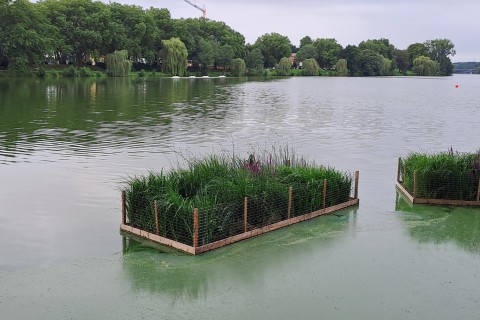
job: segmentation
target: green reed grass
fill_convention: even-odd
[[[476,200],[478,188],[480,153],[456,153],[450,151],[435,154],[417,153],[412,153],[404,160],[403,165],[406,169],[404,176],[404,183],[407,190],[412,193],[414,188],[414,172],[417,171],[417,190],[416,197],[422,198],[439,199]]]
[[[226,154],[213,154],[200,159],[194,158],[188,159],[186,168],[157,173],[151,172],[147,175],[131,177],[126,181],[127,217],[131,225],[150,232],[156,232],[154,201],[157,201],[160,235],[187,244],[191,245],[193,236],[193,208],[199,208],[199,223],[200,245],[226,238],[243,232],[243,210],[244,198],[248,197],[248,222],[249,228],[261,227],[286,219],[287,215],[289,186],[293,188],[293,201],[291,216],[296,216],[323,208],[323,180],[328,179],[326,202],[327,207],[349,200],[352,181],[351,175],[329,168],[318,167],[303,158],[296,158],[288,148],[275,148],[270,150],[256,151],[246,159]],[[284,164],[290,159],[290,167]]]

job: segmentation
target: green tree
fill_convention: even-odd
[[[339,76],[346,76],[348,75],[347,60],[345,59],[339,59],[336,64],[336,69],[338,77]]]
[[[381,72],[380,74],[383,76],[389,76],[392,74],[391,70],[392,72],[391,65],[392,67],[392,62],[390,59],[386,58],[383,57],[382,61],[382,65]]]
[[[478,74],[480,74],[480,66],[476,68],[477,75]]]
[[[142,47],[143,43],[142,42],[143,38],[147,37],[157,32],[156,26],[153,22],[153,20],[149,20],[149,31],[147,34],[147,16],[141,7],[132,5],[125,5],[113,2],[109,6],[109,16],[106,24],[105,31],[102,36],[105,47],[107,52],[112,52],[121,49],[127,49],[133,61],[136,61],[144,57],[146,51]]]
[[[160,8],[151,7],[146,11],[146,15],[151,17],[155,24],[158,31],[157,36],[158,38],[154,41],[160,41],[165,39],[169,39],[172,37],[173,27],[173,22],[169,10],[164,8],[160,9]]]
[[[305,45],[309,45],[313,44],[313,41],[311,37],[310,36],[307,36],[303,37],[300,41],[300,48],[304,47]]]
[[[225,73],[225,71],[227,66],[231,64],[234,57],[234,52],[233,48],[229,45],[225,44],[227,45],[218,46],[215,51],[215,62],[217,66],[222,66]]]
[[[318,55],[318,62],[320,67],[326,69],[330,69],[335,65],[339,58],[343,48],[335,39],[329,39],[324,38],[320,39],[316,39],[313,44],[316,47]]]
[[[429,40],[424,43],[428,50],[428,56],[433,60],[439,63],[440,71],[441,75],[445,75],[447,76],[453,74],[453,65],[451,61],[449,56],[453,56],[457,53],[454,48],[454,44],[448,39],[438,39],[434,40]]]
[[[289,58],[287,57],[282,57],[279,62],[278,67],[278,74],[281,75],[288,75],[292,65]]]
[[[249,73],[253,75],[258,75],[263,73],[264,62],[264,58],[259,48],[253,48],[251,51],[247,52],[246,59],[246,65]]]
[[[265,67],[274,67],[277,62],[283,57],[289,57],[291,54],[291,44],[289,38],[276,33],[267,33],[258,38],[255,43],[255,46],[260,49],[261,52],[265,59]]]
[[[359,44],[359,49],[362,50],[368,49],[373,51],[381,55],[385,58],[389,59],[391,62],[390,66],[391,70],[390,69],[389,73],[396,68],[396,48],[390,43],[388,39],[382,38],[380,39],[376,39],[364,41]]]
[[[232,71],[232,75],[237,76],[243,76],[245,72],[246,68],[246,65],[243,59],[239,58],[237,58],[232,60],[231,71]]]
[[[236,31],[231,28],[223,22],[211,20],[200,18],[203,24],[200,36],[206,39],[212,40],[220,45],[220,46],[227,45],[233,50],[234,57],[245,57],[245,39],[243,35]]]
[[[162,40],[163,47],[161,56],[163,57],[162,69],[166,72],[173,76],[185,76],[188,64],[187,59],[188,53],[184,43],[178,38],[175,37],[168,40]]]
[[[425,44],[421,43],[415,43],[408,46],[407,51],[409,55],[410,67],[413,67],[413,63],[416,58],[420,56],[428,56],[429,54],[428,49]]]
[[[184,44],[186,48],[190,58],[198,56],[198,48],[197,46],[199,39],[204,38],[201,34],[201,24],[199,19],[191,19],[193,18],[185,19],[174,19],[172,25],[172,36],[180,39]]]
[[[400,72],[405,73],[409,68],[410,67],[409,54],[407,50],[397,50],[396,53],[396,65]]]
[[[51,53],[53,46],[53,35],[55,31],[33,3],[23,0],[8,1],[4,0],[0,2],[0,60],[12,70],[25,70],[32,66],[42,66],[46,53]]]
[[[221,47],[221,46],[228,45],[233,51],[234,57],[243,57],[245,53],[245,41],[244,36],[230,28],[224,23],[202,18],[198,18],[194,19],[190,18],[188,19],[178,19],[173,21],[173,28],[172,35],[179,38],[185,45],[189,53],[189,57],[193,60],[197,60],[200,50],[199,43],[200,39],[204,39],[208,41],[212,41]]]
[[[128,57],[128,50],[121,50],[107,55],[105,60],[107,69],[107,75],[115,77],[121,77],[128,76],[130,72],[132,64]]]
[[[144,35],[140,38],[140,48],[141,50],[140,57],[145,60],[146,63],[151,65],[156,64],[158,58],[159,46],[156,44],[160,44],[162,39],[160,36],[161,31],[159,30],[156,22],[153,16],[144,12],[144,19],[145,31]]]
[[[360,61],[361,71],[362,75],[367,76],[374,76],[381,75],[383,65],[383,61],[384,57],[380,54],[373,51],[374,50],[366,49],[365,50],[361,50],[360,55]]]
[[[320,68],[316,59],[311,58],[303,61],[303,74],[307,76],[318,76],[320,69]]]
[[[56,43],[56,54],[61,60],[65,60],[68,55],[74,54],[77,65],[81,66],[88,57],[95,54],[103,44],[103,37],[109,17],[107,5],[99,1],[93,2],[90,0],[46,0],[45,3],[47,16],[51,23],[59,32],[57,36],[61,37]]]
[[[349,75],[354,76],[359,76],[361,73],[361,60],[360,62],[361,51],[357,46],[351,45],[347,45],[342,52],[340,56],[342,58],[346,60],[347,60],[349,72]]]
[[[412,71],[417,75],[420,76],[433,76],[437,75],[440,69],[439,68],[439,63],[425,56],[420,56],[416,58],[415,59],[413,65]]]
[[[296,60],[299,61],[303,61],[307,59],[311,59],[312,58],[317,60],[318,59],[318,55],[317,48],[312,44],[307,44],[303,46],[302,46],[296,55]]]
[[[199,65],[202,72],[208,69],[208,67],[213,65],[215,60],[215,48],[216,46],[214,42],[203,39],[199,39],[199,49],[197,58],[197,62]]]

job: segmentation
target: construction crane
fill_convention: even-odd
[[[204,5],[203,8],[196,5],[196,2],[194,3],[188,0],[183,0],[192,6],[196,8],[201,11],[202,11],[204,19],[206,16],[206,9]]]

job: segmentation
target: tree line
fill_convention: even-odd
[[[125,5],[113,2],[108,4],[90,0],[43,0],[35,3],[24,0],[0,0],[0,68],[12,70],[29,70],[42,67],[45,63],[85,65],[93,61],[109,61],[120,64],[112,69],[118,72],[128,69],[129,64],[122,59],[153,69],[161,69],[173,75],[183,75],[188,66],[204,73],[210,68],[230,69],[233,74],[239,75],[245,73],[256,75],[262,74],[265,68],[274,68],[278,74],[287,74],[291,67],[302,68],[304,75],[317,75],[326,69],[338,75],[351,76],[376,76],[412,73],[418,75],[452,75],[453,65],[450,59],[455,53],[454,44],[448,39],[437,39],[409,45],[405,50],[398,49],[387,39],[370,39],[355,45],[342,46],[333,38],[312,39],[309,35],[302,38],[299,47],[292,44],[288,37],[274,32],[262,35],[252,44],[245,44],[245,37],[224,23],[204,18],[172,19],[168,9],[151,7],[147,9],[134,5]],[[291,53],[296,54],[292,65]]]

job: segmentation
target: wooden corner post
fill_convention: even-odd
[[[198,247],[198,208],[195,208],[193,214],[193,246],[194,248]]]
[[[401,157],[399,157],[398,161],[397,176],[397,182],[400,182],[401,168]]]
[[[477,192],[477,196],[476,201],[479,202],[480,202],[480,177],[479,175],[478,187]]]
[[[290,219],[291,217],[291,212],[292,198],[292,194],[293,190],[292,187],[289,187],[288,203],[287,218]]]
[[[359,177],[359,171],[355,171],[355,184],[354,195],[354,199],[358,199],[358,193]]]
[[[326,200],[327,184],[327,179],[324,179],[323,188],[323,207],[325,210],[326,206]]]
[[[126,225],[126,195],[125,191],[122,191],[121,197],[122,201],[122,224]]]
[[[248,199],[246,196],[244,199],[244,232],[247,232],[248,230]]]

